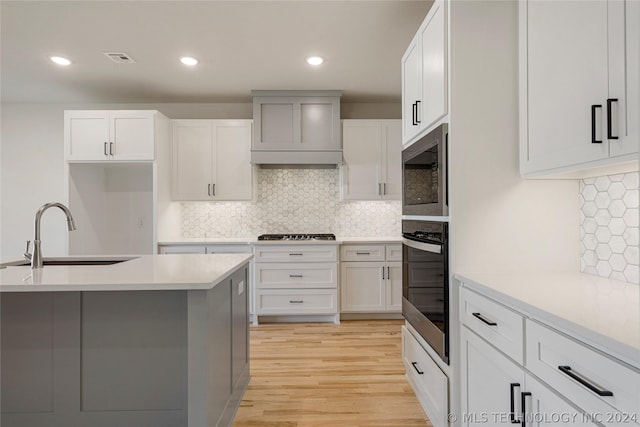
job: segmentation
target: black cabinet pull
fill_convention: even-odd
[[[417,366],[417,362],[411,362],[411,363],[413,367],[419,375],[423,375],[424,373],[423,371],[419,370]]]
[[[484,316],[480,313],[476,312],[477,313],[472,313],[472,315],[480,320],[486,324],[490,326],[497,326],[497,323],[487,319],[483,317]]]
[[[591,129],[592,143],[602,143],[602,140],[597,140],[596,137],[596,111],[598,108],[602,108],[602,105],[592,105],[591,108]]]
[[[290,256],[301,256],[304,254],[300,253],[289,253]]]
[[[370,252],[356,252],[356,255],[370,255]]]
[[[526,426],[526,397],[533,395],[529,392],[522,392],[521,395],[521,407],[522,413],[521,426],[524,427]]]
[[[290,300],[289,303],[294,304],[302,304],[303,302],[303,300]]]
[[[520,383],[511,383],[510,386],[510,422],[513,424],[517,424],[521,421],[516,418],[515,409],[515,398],[514,391],[516,387],[520,387]]]
[[[107,147],[107,142],[104,142],[104,155],[107,156],[108,156]]]
[[[569,366],[558,366],[558,369],[565,374],[590,390],[600,396],[613,396],[613,393],[610,391],[601,389],[594,383],[575,371]]]
[[[610,139],[615,139],[613,140],[619,139],[619,136],[614,136],[612,133],[612,105],[614,102],[618,103],[618,99],[614,98],[609,98],[611,99],[607,99],[607,138]]]
[[[292,278],[301,278],[304,276],[300,274],[290,274],[289,277]]]
[[[419,114],[418,107],[420,105],[418,105],[421,101],[417,100],[419,101],[416,101],[416,124],[420,124],[422,122],[417,118],[419,118]]]
[[[413,104],[412,105],[412,125],[416,126],[419,123],[416,123],[417,109],[417,102]]]
[[[109,153],[110,155],[114,155],[113,150],[113,142],[110,142],[109,145]]]

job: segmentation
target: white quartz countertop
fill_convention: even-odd
[[[139,256],[127,261],[111,265],[86,265],[66,266],[48,265],[36,270],[31,270],[29,266],[10,266],[0,270],[0,292],[94,291],[135,290],[169,290],[210,289],[238,270],[252,258],[253,254],[187,254],[189,255],[173,254],[169,255],[147,255]],[[66,259],[101,258],[124,258],[122,257],[70,257]]]
[[[530,317],[538,320],[640,368],[640,285],[579,273],[513,273],[507,274],[485,273],[457,273],[454,277],[472,288],[476,288],[486,295],[513,307]]]
[[[201,244],[292,244],[383,244],[388,244],[401,243],[403,239],[399,236],[397,237],[388,236],[384,237],[336,237],[336,241],[324,240],[308,240],[258,241],[256,237],[220,238],[179,238],[158,242],[158,245],[178,245]]]

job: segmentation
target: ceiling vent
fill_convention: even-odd
[[[118,52],[104,52],[105,57],[106,56],[114,62],[120,64],[124,64],[133,63],[137,62],[126,53]]]

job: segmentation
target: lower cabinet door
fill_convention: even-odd
[[[387,272],[386,264],[383,262],[341,262],[341,279],[340,283],[341,291],[341,312],[384,312],[386,309],[386,286],[387,282],[385,279]]]
[[[387,290],[386,307],[388,312],[401,312],[402,308],[402,262],[392,262],[388,263],[387,272]]]
[[[462,325],[461,332],[462,340],[461,357],[462,413],[457,415],[462,426],[508,425],[520,415],[520,393],[525,391],[525,374],[521,368],[501,353]]]

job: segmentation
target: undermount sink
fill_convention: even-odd
[[[66,258],[60,257],[62,258],[43,258],[43,266],[88,266],[113,265],[135,259],[135,257],[127,257],[109,258],[105,257],[97,258],[88,258],[72,257]],[[0,268],[4,268],[14,266],[29,266],[31,261],[25,260],[19,260],[0,264]]]

